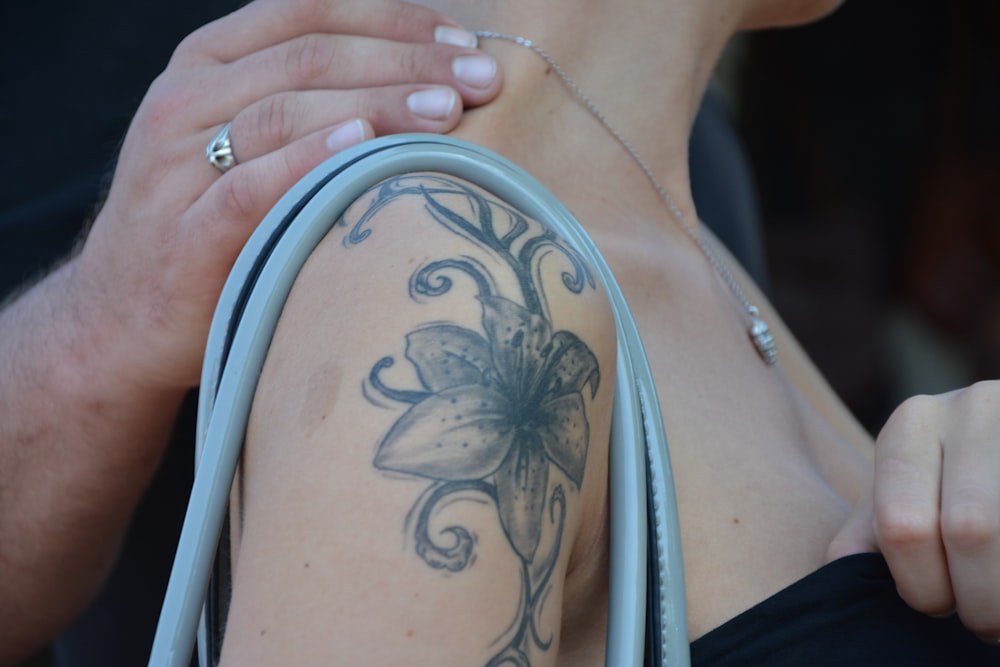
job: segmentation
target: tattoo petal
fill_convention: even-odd
[[[591,389],[591,399],[596,395],[600,380],[599,366],[596,357],[587,345],[574,334],[567,331],[558,331],[552,335],[552,351],[549,357],[549,365],[545,373],[548,393],[558,395],[582,391],[583,387],[589,383]]]
[[[549,461],[536,433],[520,434],[509,455],[496,472],[495,476],[498,508],[502,524],[514,548],[525,562],[532,562],[540,539],[544,507],[548,484]]]
[[[551,339],[551,326],[546,319],[507,299],[500,297],[482,297],[484,328],[491,345],[494,366],[503,382],[516,393],[515,401],[529,396],[545,362],[545,356],[549,351],[548,345]]]
[[[441,324],[416,330],[407,335],[406,357],[415,365],[422,385],[433,393],[452,387],[481,383],[490,364],[490,350],[487,342],[477,333],[459,326]]]
[[[482,478],[491,475],[501,464],[511,448],[513,433],[503,412],[505,404],[497,393],[483,384],[451,388],[432,395],[413,406],[396,422],[379,447],[373,464],[381,469],[418,475],[437,480],[462,480]]]
[[[539,434],[546,453],[554,464],[560,468],[579,488],[582,484],[589,441],[589,426],[581,394],[578,392],[558,397],[548,402],[545,407],[546,421],[538,426]]]

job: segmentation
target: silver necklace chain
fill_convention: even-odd
[[[751,303],[729,269],[709,243],[689,222],[646,162],[623,135],[610,123],[604,115],[548,52],[529,39],[514,35],[489,31],[476,31],[477,38],[496,39],[511,42],[531,50],[546,62],[578,100],[630,155],[643,172],[684,232],[693,240],[716,273],[721,277],[748,315],[749,320],[748,335],[761,358],[768,366],[777,362],[777,355],[775,342],[767,324],[760,316],[758,308]]]

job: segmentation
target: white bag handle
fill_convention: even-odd
[[[610,599],[606,664],[613,667],[638,667],[643,664],[688,667],[689,659],[685,590],[676,500],[664,428],[651,372],[635,324],[617,282],[593,242],[567,209],[532,176],[501,156],[469,143],[438,135],[409,134],[377,139],[340,153],[309,173],[277,203],[248,241],[224,287],[209,333],[202,375],[198,418],[195,478],[150,657],[149,667],[186,667],[189,663],[257,381],[280,313],[301,266],[350,204],[376,183],[396,175],[418,171],[434,171],[458,176],[485,189],[560,234],[592,265],[608,293],[615,313],[618,337],[618,360],[610,457],[611,528]],[[201,665],[210,667],[203,637]]]

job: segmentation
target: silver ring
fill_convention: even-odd
[[[206,147],[206,156],[208,160],[215,168],[224,173],[236,165],[236,159],[232,147],[230,136],[231,123],[226,123],[212,140]]]

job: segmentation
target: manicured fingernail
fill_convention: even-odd
[[[347,122],[339,126],[330,133],[326,139],[326,144],[329,150],[335,153],[362,142],[365,138],[365,131],[361,120],[356,119]]]
[[[407,100],[407,107],[414,114],[430,120],[444,120],[448,118],[456,102],[456,94],[452,89],[439,87],[421,90],[410,94]]]
[[[497,63],[493,58],[483,55],[457,56],[452,63],[453,73],[458,80],[470,86],[477,88],[486,88],[494,81],[497,71]]]
[[[436,28],[434,36],[436,42],[463,47],[475,48],[477,45],[477,38],[475,34],[467,30],[457,27],[441,25]]]

